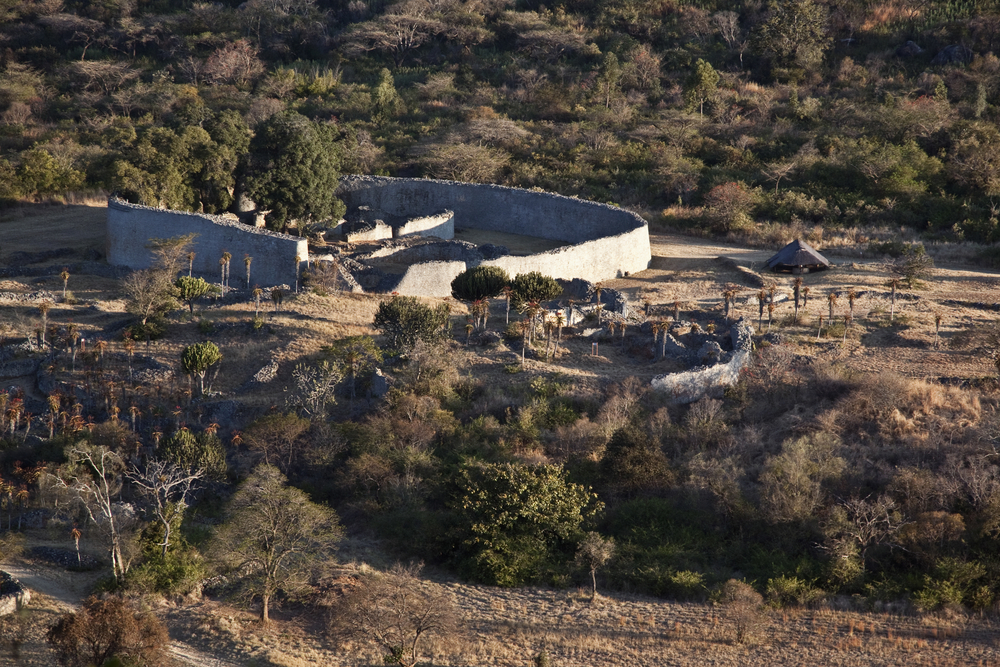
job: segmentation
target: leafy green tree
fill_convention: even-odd
[[[324,353],[333,358],[340,366],[343,371],[351,379],[351,398],[355,397],[357,376],[371,370],[382,361],[382,353],[371,336],[352,336],[335,342],[324,349]]]
[[[45,150],[40,148],[34,148],[21,153],[21,163],[16,171],[20,189],[24,195],[31,197],[41,197],[51,195],[60,194],[82,188],[84,181],[84,174],[68,165],[62,163]]]
[[[449,311],[446,304],[434,309],[424,304],[414,297],[398,296],[381,303],[374,318],[374,327],[386,337],[388,349],[405,353],[413,347],[417,340],[432,340],[440,336],[448,320]]]
[[[194,278],[187,276],[181,276],[175,282],[178,292],[178,297],[183,301],[189,305],[190,312],[193,313],[193,304],[195,300],[213,291],[214,286],[208,283],[202,277]]]
[[[497,464],[474,464],[463,467],[459,474],[455,508],[464,527],[462,545],[469,555],[469,564],[475,576],[486,583],[504,586],[516,586],[538,578],[552,561],[571,558],[573,545],[582,537],[582,524],[592,519],[603,509],[603,505],[589,489],[568,481],[561,466],[501,463]]]
[[[183,350],[181,359],[183,370],[190,375],[197,375],[199,379],[199,393],[204,395],[204,380],[209,368],[221,361],[222,356],[218,348],[214,343],[206,341],[201,343],[196,343],[188,346]]]
[[[465,301],[474,301],[498,296],[510,282],[510,278],[506,271],[500,267],[490,266],[477,266],[459,273],[451,284],[452,296],[457,299]]]
[[[563,290],[557,281],[536,271],[523,274],[517,274],[511,283],[511,297],[515,307],[520,307],[521,304],[531,302],[543,302],[557,297]]]
[[[611,101],[617,98],[621,93],[622,68],[615,53],[611,52],[606,54],[601,65],[600,72],[595,87],[596,100],[607,108],[610,108]]]
[[[684,82],[684,99],[687,110],[692,111],[697,107],[701,115],[703,115],[705,103],[711,101],[715,98],[720,77],[711,64],[699,58],[695,64],[694,69]]]
[[[157,450],[157,456],[184,469],[202,469],[210,479],[224,480],[228,471],[225,448],[216,434],[206,431],[197,435],[186,428],[181,428],[161,441]]]
[[[261,208],[270,210],[269,223],[278,229],[293,220],[308,223],[340,218],[346,210],[343,202],[333,196],[338,184],[339,151],[334,130],[329,126],[316,123],[297,113],[288,111],[273,116],[259,128],[251,143],[245,182],[246,192]]]
[[[752,45],[755,51],[769,60],[774,67],[791,75],[797,70],[811,71],[818,68],[831,41],[827,31],[827,10],[824,6],[810,0],[775,0],[770,7],[769,17],[758,27],[752,36]]]
[[[402,101],[395,87],[392,74],[387,68],[383,68],[379,75],[379,81],[372,91],[373,120],[378,123],[383,123],[400,112],[402,108]]]
[[[268,622],[270,602],[278,594],[294,595],[306,585],[310,571],[315,564],[330,557],[342,533],[336,513],[327,507],[311,502],[303,491],[287,485],[287,480],[277,468],[265,464],[257,467],[235,493],[228,507],[228,521],[220,527],[214,539],[213,550],[218,559],[237,577],[240,595],[246,601],[261,600],[261,621]]]

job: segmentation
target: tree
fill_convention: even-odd
[[[443,329],[447,323],[449,312],[446,304],[434,309],[422,303],[415,297],[396,296],[380,304],[374,319],[374,327],[386,337],[388,349],[403,352],[409,351],[418,340],[432,340],[440,336]]]
[[[609,489],[615,492],[629,495],[648,490],[668,487],[675,478],[660,447],[641,431],[626,427],[618,429],[612,434],[600,463],[601,482]]]
[[[213,291],[213,286],[211,285],[202,278],[194,278],[187,276],[181,276],[174,283],[177,290],[177,294],[178,298],[188,304],[190,311],[193,315],[193,304],[195,300]]]
[[[478,579],[493,585],[514,586],[539,578],[546,566],[581,537],[581,526],[600,512],[604,506],[589,489],[568,481],[561,466],[512,463],[466,465],[458,475],[458,492],[454,507],[463,526],[461,548],[468,553],[468,565]]]
[[[202,470],[207,477],[216,480],[224,480],[228,472],[225,448],[215,433],[207,430],[197,435],[183,426],[167,438],[162,440],[157,449],[157,456],[166,461],[175,465],[184,470]]]
[[[376,123],[384,123],[401,111],[402,107],[402,101],[395,87],[392,74],[387,68],[383,68],[379,75],[379,81],[372,91],[373,119]]]
[[[433,635],[446,636],[453,634],[458,627],[458,615],[452,600],[440,587],[428,588],[419,579],[420,565],[403,566],[398,564],[387,572],[366,574],[358,579],[358,585],[348,588],[344,596],[332,611],[331,630],[338,635],[374,643],[386,653],[383,662],[401,667],[413,667],[420,661],[422,644]]]
[[[129,664],[138,667],[157,667],[168,663],[167,650],[169,639],[166,627],[152,614],[139,612],[127,601],[118,595],[103,599],[92,597],[87,599],[80,611],[62,616],[58,622],[50,628],[46,636],[58,655],[60,663],[72,667],[89,667],[97,665]]]
[[[311,423],[308,419],[292,413],[284,414],[276,413],[262,417],[251,424],[243,434],[243,441],[251,451],[257,452],[263,455],[265,464],[278,466],[281,470],[290,471],[307,446],[308,433]]]
[[[382,363],[382,353],[371,336],[352,336],[335,342],[324,349],[324,353],[333,358],[351,379],[351,397],[355,398],[357,376],[374,368],[377,363]]]
[[[824,6],[809,0],[775,0],[770,8],[769,17],[757,28],[752,37],[753,49],[770,60],[773,66],[781,70],[789,71],[800,70],[811,71],[819,66],[831,41],[826,29],[827,11]]]
[[[472,302],[482,299],[488,299],[500,295],[510,282],[510,278],[506,271],[500,267],[488,266],[477,266],[461,272],[451,283],[452,296],[457,299]]]
[[[158,319],[177,308],[176,295],[176,288],[169,274],[160,270],[151,268],[134,271],[122,280],[122,289],[126,298],[126,310],[140,320],[141,325],[145,328],[149,321]]]
[[[246,192],[263,209],[269,209],[268,221],[276,228],[284,227],[290,220],[297,220],[304,224],[340,218],[346,210],[344,203],[333,195],[338,185],[339,150],[332,127],[316,123],[297,113],[287,111],[273,116],[261,126],[250,144],[249,162],[245,179]]]
[[[130,562],[124,555],[123,534],[130,517],[123,515],[116,499],[121,491],[125,464],[121,457],[113,451],[102,446],[92,446],[86,443],[68,449],[67,456],[69,463],[60,469],[53,478],[57,485],[70,491],[80,503],[91,522],[106,531],[109,543],[109,553],[114,577],[117,582],[128,572]]]
[[[188,496],[197,482],[205,476],[205,472],[199,469],[193,470],[183,468],[168,461],[149,459],[142,468],[133,466],[126,475],[149,501],[149,511],[161,525],[163,530],[163,538],[160,544],[162,551],[161,555],[165,558],[169,548],[173,526],[183,515],[187,507]]]
[[[196,236],[194,233],[175,237],[150,239],[146,246],[151,251],[152,259],[150,268],[132,272],[121,283],[126,296],[126,310],[140,318],[141,325],[145,328],[150,319],[158,319],[176,308],[177,288],[174,282],[183,260],[188,254]]]
[[[711,102],[715,97],[720,76],[714,69],[711,64],[699,58],[695,64],[694,69],[684,82],[684,98],[688,112],[697,107],[703,116],[705,102]]]
[[[293,372],[294,392],[289,395],[288,403],[310,418],[325,418],[327,407],[336,403],[335,390],[343,378],[341,367],[324,360],[314,364],[303,363],[297,364]]]
[[[603,538],[598,532],[587,532],[586,537],[581,541],[577,551],[576,562],[589,570],[592,581],[592,602],[596,597],[597,593],[596,580],[596,571],[610,561],[615,551],[615,544],[613,538]]]
[[[183,370],[189,375],[197,375],[199,379],[199,393],[204,396],[204,380],[209,368],[221,361],[222,356],[218,348],[214,343],[207,341],[190,345],[183,349],[181,359]]]
[[[515,307],[527,302],[541,302],[550,300],[561,294],[563,290],[557,281],[536,271],[523,274],[517,274],[511,283],[512,297]]]
[[[264,464],[257,467],[235,493],[228,507],[229,520],[220,527],[214,539],[214,553],[229,571],[239,575],[240,592],[246,601],[261,600],[261,621],[268,622],[270,602],[280,591],[290,595],[301,590],[308,580],[308,574],[315,564],[330,556],[342,534],[336,514],[330,508],[310,502],[305,493],[287,485],[287,480],[277,468]]]
[[[750,640],[758,629],[764,620],[762,596],[748,584],[742,581],[731,579],[723,584],[720,593],[720,597],[725,609],[726,615],[733,625],[735,642],[742,644]]]

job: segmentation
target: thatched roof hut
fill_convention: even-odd
[[[831,264],[826,258],[804,241],[797,239],[784,247],[767,261],[767,266],[774,271],[779,272],[806,273],[829,268]]]

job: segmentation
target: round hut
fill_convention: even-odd
[[[794,274],[808,273],[829,268],[831,264],[825,257],[804,241],[797,239],[784,247],[767,261],[767,267],[776,272],[790,272]]]

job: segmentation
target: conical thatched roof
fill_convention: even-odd
[[[826,258],[804,241],[797,239],[784,247],[767,261],[768,267],[775,271],[793,271],[797,269],[819,270],[829,268],[830,263]]]

